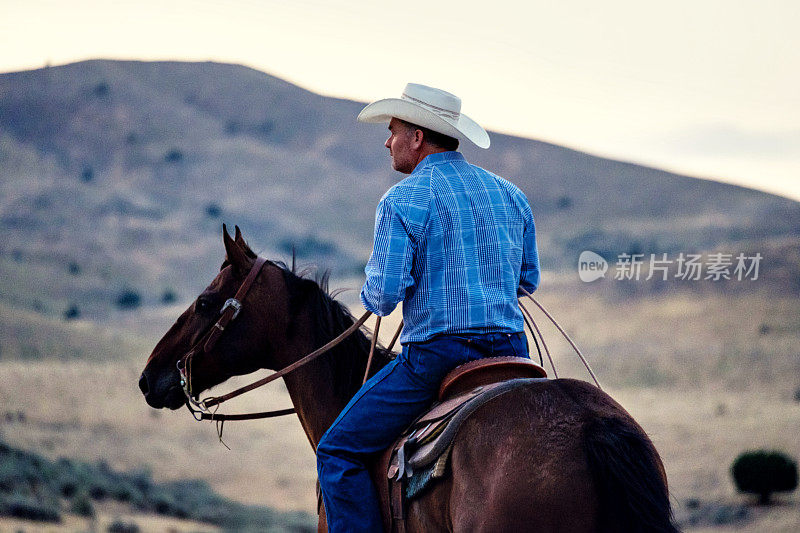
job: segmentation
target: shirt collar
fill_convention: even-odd
[[[445,151],[431,154],[425,157],[417,166],[414,170],[419,170],[425,167],[448,162],[459,161],[464,161],[465,159],[462,153],[455,151]]]

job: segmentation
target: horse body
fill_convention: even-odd
[[[539,531],[566,532],[616,531],[677,531],[672,524],[665,474],[659,456],[644,432],[623,408],[594,386],[578,380],[560,379],[534,383],[498,397],[483,405],[462,425],[451,450],[450,475],[429,487],[423,495],[408,504],[405,527],[410,532],[452,531],[467,532]],[[229,325],[212,353],[201,354],[183,364],[192,366],[191,385],[194,395],[231,377],[261,368],[282,369],[339,334],[354,322],[351,315],[314,283],[279,265],[269,263],[255,282],[239,318]],[[156,346],[142,374],[139,386],[152,407],[178,409],[185,404],[177,365],[196,341],[212,326],[222,302],[231,297],[255,258],[237,230],[235,241],[224,231],[226,259],[218,276]],[[361,383],[369,348],[368,338],[360,331],[330,352],[283,377],[299,418],[313,448]],[[388,502],[387,455],[376,460],[372,475],[383,502]],[[375,372],[389,361],[389,354],[378,349],[371,371]],[[326,531],[324,508],[320,514],[320,531]]]
[[[408,531],[496,532],[501,531],[550,531],[579,532],[597,531],[597,502],[580,437],[586,408],[573,403],[561,389],[581,383],[571,380],[532,384],[495,398],[473,414],[460,429],[451,453],[450,474],[442,481],[430,488],[430,496],[412,501],[408,508]],[[381,468],[375,473],[386,483],[385,469]]]
[[[643,431],[624,409],[594,386],[579,380],[559,379],[532,384],[496,398],[472,415],[460,430],[451,454],[451,474],[441,483],[432,487],[430,496],[411,502],[408,508],[408,531],[543,531],[560,532],[627,531],[672,531],[664,470],[655,450]],[[376,480],[385,484],[385,469],[382,464],[375,473]],[[610,439],[606,426],[624,428]],[[642,478],[631,483],[625,475]]]

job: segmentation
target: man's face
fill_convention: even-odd
[[[406,174],[412,173],[417,163],[416,155],[413,149],[413,143],[415,139],[415,129],[409,127],[397,119],[392,117],[388,127],[390,134],[385,143],[385,147],[389,149],[392,160],[392,165],[393,169]]]

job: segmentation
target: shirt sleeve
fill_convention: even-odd
[[[538,288],[540,281],[540,268],[534,220],[529,205],[526,205],[525,214],[525,228],[523,236],[523,251],[520,280],[520,287],[526,290],[527,292],[532,293]],[[521,290],[517,292],[519,296],[525,295]]]
[[[365,268],[366,280],[360,295],[362,303],[367,310],[380,316],[385,316],[391,313],[400,301],[404,300],[406,291],[414,282],[411,272],[416,245],[411,235],[409,224],[404,218],[398,206],[393,203],[390,197],[383,197],[377,208],[373,251]]]

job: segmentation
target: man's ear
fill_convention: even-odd
[[[416,128],[413,131],[413,135],[411,141],[411,148],[415,150],[421,149],[425,140],[423,130]]]

